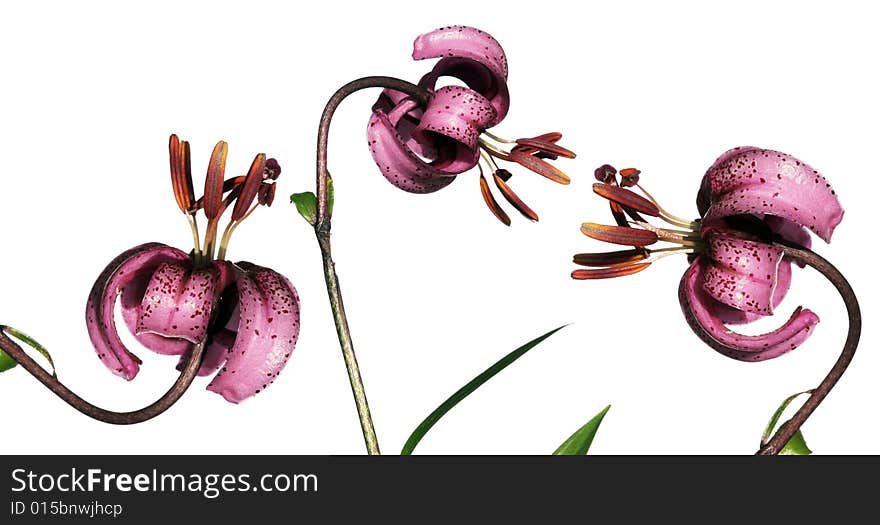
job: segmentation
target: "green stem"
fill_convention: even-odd
[[[368,454],[373,455],[380,454],[379,446],[351,337],[335,267],[331,254],[331,245],[330,238],[331,220],[328,202],[328,183],[327,154],[330,123],[337,107],[347,96],[362,89],[378,87],[388,88],[407,93],[424,106],[430,96],[427,91],[408,82],[391,77],[373,76],[355,80],[341,87],[329,100],[322,114],[319,126],[317,142],[317,160],[316,164],[317,210],[315,228],[316,237],[321,251],[326,285],[339,341],[352,390]]]

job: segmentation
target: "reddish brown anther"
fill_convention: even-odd
[[[260,187],[257,198],[260,205],[271,206],[274,200],[275,196],[276,185],[273,183],[268,183],[264,182]]]
[[[657,234],[651,231],[627,227],[602,225],[594,223],[584,223],[581,227],[581,232],[592,238],[602,241],[611,243],[636,247],[643,247],[657,242],[658,238]]]
[[[639,181],[640,170],[633,168],[628,168],[620,170],[621,181],[620,182],[620,186],[625,187],[631,187],[636,185]]]
[[[620,277],[637,273],[646,269],[652,263],[640,263],[631,265],[608,268],[578,269],[571,272],[571,278],[579,280],[600,279]]]
[[[655,217],[659,216],[659,209],[654,203],[630,190],[609,184],[599,183],[593,183],[593,191],[597,194],[624,207]]]
[[[503,170],[499,170],[493,173],[494,182],[508,202],[513,206],[525,217],[533,221],[538,221],[539,219],[537,214],[521,200],[513,190],[506,184],[505,179],[497,172]]]
[[[608,184],[616,184],[616,178],[617,170],[612,166],[608,164],[604,164],[596,169],[594,173],[596,180]]]
[[[232,220],[236,221],[240,220],[246,215],[249,210],[251,205],[256,197],[263,181],[264,173],[267,162],[265,153],[260,153],[254,158],[232,212]]]
[[[219,141],[216,145],[212,153],[206,176],[204,198],[203,203],[205,214],[209,220],[213,220],[222,213],[223,190],[226,159],[228,151],[228,147],[227,143],[223,141]]]
[[[513,151],[521,151],[527,154],[533,154],[539,152],[547,154],[553,158],[562,157],[572,159],[576,157],[576,154],[570,150],[558,145],[553,142],[541,140],[538,138],[523,138],[516,140],[517,146],[513,147]]]
[[[486,204],[499,221],[508,226],[512,223],[509,217],[499,205],[492,195],[485,177],[481,173],[480,178],[480,185],[483,198]]]
[[[187,214],[198,208],[194,206],[194,193],[190,165],[189,146],[186,141],[180,141],[176,135],[172,134],[169,141],[170,169],[174,195],[179,208],[183,213]]]
[[[600,253],[582,253],[574,255],[573,262],[578,265],[594,267],[611,267],[629,264],[644,260],[649,256],[648,251],[644,249],[634,249]]]
[[[508,157],[510,160],[515,162],[538,174],[543,176],[555,182],[566,185],[570,183],[570,178],[564,173],[552,165],[538,158],[534,155],[528,155],[520,151],[511,151]]]

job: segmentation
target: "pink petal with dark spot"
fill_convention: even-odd
[[[763,314],[743,311],[726,305],[721,303],[717,303],[714,309],[718,318],[722,323],[732,325],[745,324],[767,316]],[[776,286],[772,298],[772,303],[774,311],[779,306],[790,288],[792,274],[791,261],[784,256],[777,270]]]
[[[144,296],[149,280],[149,274],[145,278],[134,281],[125,286],[120,295],[121,314],[130,333],[145,347],[159,354],[166,355],[182,355],[190,349],[191,345],[188,341],[180,339],[171,339],[152,333],[137,334],[137,325],[141,309],[141,302]]]
[[[164,262],[180,262],[190,259],[187,254],[174,248],[158,243],[147,243],[125,251],[110,262],[95,282],[90,292],[86,308],[86,322],[89,336],[100,359],[113,373],[128,380],[133,379],[138,372],[140,360],[126,348],[119,337],[114,317],[117,296],[129,285],[142,286],[141,281],[146,281],[158,265]]]
[[[810,166],[795,158],[777,151],[748,148],[742,148],[738,151],[725,153],[707,172],[702,183],[703,201],[708,194],[709,206],[704,216],[704,223],[710,223],[716,219],[734,215],[747,214],[758,216],[774,215],[808,228],[828,243],[834,229],[841,221],[844,213],[835,193],[825,178]]]
[[[225,365],[209,384],[208,389],[221,395],[229,402],[237,403],[261,391],[274,381],[287,362],[295,346],[299,332],[299,298],[293,285],[283,276],[272,270],[240,261],[236,266],[240,318],[236,338]]]
[[[450,173],[459,173],[475,167],[479,157],[478,137],[495,115],[495,111],[486,99],[474,91],[460,86],[448,86],[439,89],[429,103],[418,126],[412,131],[412,136],[415,141],[424,144],[432,144],[445,141],[455,152],[440,165],[435,161],[434,167]]]
[[[774,246],[714,231],[706,237],[708,248],[706,255],[710,262],[702,273],[701,284],[705,292],[719,302],[739,310],[769,316],[773,311],[773,297],[776,286],[778,268],[782,259],[782,250]]]
[[[373,112],[368,125],[367,136],[371,154],[378,167],[387,180],[399,188],[412,193],[429,193],[439,190],[452,182],[455,177],[436,168],[418,156],[406,146],[405,140],[398,132],[386,113],[377,110]]]
[[[212,339],[205,350],[197,375],[201,377],[209,375],[217,371],[226,361],[229,355],[230,350],[233,346],[236,335],[234,332],[224,328],[212,335]],[[182,356],[176,368],[179,371],[183,371],[185,364],[189,357],[189,351]]]
[[[152,333],[169,338],[183,339],[195,344],[202,342],[205,338],[215,305],[221,292],[229,283],[232,276],[226,261],[215,261],[211,268],[192,270],[179,263],[164,263],[159,265],[153,274],[143,297],[136,330],[137,334]]]
[[[688,324],[697,335],[712,348],[726,356],[743,361],[761,361],[777,357],[797,347],[808,338],[819,319],[812,311],[798,307],[784,325],[770,333],[754,336],[738,334],[727,328],[719,319],[716,313],[717,302],[704,292],[700,284],[701,274],[708,264],[704,256],[700,256],[691,265],[682,278],[679,289],[679,301]]]
[[[442,76],[451,76],[459,79],[490,101],[496,112],[489,126],[494,126],[505,117],[509,107],[509,94],[506,80],[508,72],[507,59],[499,43],[490,35],[475,28],[463,26],[450,26],[424,34],[416,38],[414,42],[413,58],[417,60],[436,58],[442,58],[429,73],[420,81],[420,85],[429,89],[434,87],[438,78]]]

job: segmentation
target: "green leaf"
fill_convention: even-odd
[[[572,435],[554,451],[553,455],[586,455],[590,447],[594,437],[605,415],[610,408],[610,404],[601,411]]]
[[[794,394],[786,398],[780,405],[771,417],[769,422],[762,436],[761,445],[765,445],[771,438],[771,436],[786,408],[799,396],[812,393],[812,389]],[[812,453],[806,443],[802,433],[799,428],[779,452],[780,455],[808,455]]]
[[[450,410],[461,401],[476,390],[482,385],[527,352],[567,325],[562,325],[536,338],[506,355],[453,394],[425,418],[413,432],[403,447],[400,455],[411,455],[417,445],[428,431]]]
[[[52,368],[52,375],[57,378],[54,362],[48,350],[30,336],[14,328],[7,326],[3,327],[4,333],[21,341],[33,348],[47,359]],[[0,349],[0,372],[7,370],[15,366],[16,362],[7,354]],[[13,364],[7,368],[4,368],[4,356],[13,362]]]
[[[1,349],[0,350],[0,373],[4,372],[15,367],[18,363],[14,359]]]
[[[797,430],[779,453],[779,455],[810,455],[812,452],[807,445],[801,431]]]
[[[314,226],[316,222],[317,208],[315,195],[311,192],[305,192],[301,193],[296,193],[291,195],[290,200],[295,206],[300,215],[312,225]]]

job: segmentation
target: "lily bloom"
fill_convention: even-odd
[[[233,230],[260,205],[271,205],[275,192],[274,183],[281,171],[277,161],[261,153],[254,158],[247,175],[224,179],[228,145],[220,140],[214,149],[207,172],[204,197],[194,199],[189,144],[172,134],[169,144],[172,186],[179,209],[187,218],[193,233],[194,248],[189,254],[161,243],[146,243],[127,250],[111,261],[93,285],[86,307],[86,321],[89,335],[100,360],[116,375],[131,380],[137,375],[141,361],[121,342],[114,318],[115,303],[120,299],[122,317],[127,328],[144,347],[161,354],[182,356],[181,364],[194,345],[206,345],[198,375],[205,376],[220,370],[206,388],[236,404],[267,387],[284,367],[296,343],[299,331],[299,297],[288,279],[275,271],[246,262],[232,263],[224,258]],[[232,214],[215,254],[219,219],[231,205]],[[196,216],[201,209],[208,220],[204,248],[200,244]]]
[[[418,85],[433,94],[425,109],[404,93],[386,88],[374,106],[367,130],[368,142],[373,158],[387,180],[399,188],[412,193],[431,193],[449,185],[458,175],[479,165],[481,193],[489,209],[504,224],[509,225],[511,220],[492,195],[485,173],[491,173],[495,185],[505,199],[525,217],[537,222],[538,216],[510,187],[511,172],[498,166],[496,160],[516,163],[557,183],[568,185],[570,178],[545,159],[574,158],[576,154],[556,144],[563,135],[554,132],[513,140],[503,138],[486,131],[501,122],[508,112],[510,100],[507,83],[508,67],[505,53],[497,41],[485,32],[467,26],[450,26],[421,35],[414,42],[413,58],[417,60],[439,58],[433,69],[422,77]],[[438,78],[445,76],[457,78],[467,86],[452,85],[437,87]]]
[[[616,225],[582,224],[583,233],[598,240],[630,246],[628,250],[574,255],[574,263],[592,268],[576,270],[571,274],[574,279],[608,278],[634,274],[645,269],[658,259],[673,254],[686,254],[691,262],[679,285],[679,300],[688,323],[701,339],[720,353],[737,360],[758,361],[774,358],[795,348],[807,339],[819,319],[811,310],[798,307],[781,327],[769,333],[754,336],[735,333],[727,325],[744,324],[772,314],[789,290],[792,275],[791,262],[773,242],[791,243],[810,248],[810,231],[829,243],[834,229],[841,221],[844,212],[834,191],[824,177],[806,163],[784,153],[752,147],[740,147],[724,152],[704,175],[697,197],[700,219],[690,221],[668,213],[639,183],[639,170],[631,169],[617,171],[607,164],[596,170],[595,193],[609,200]],[[656,218],[666,223],[663,227],[650,224],[645,216]],[[661,241],[674,246],[664,248],[647,248]]]

